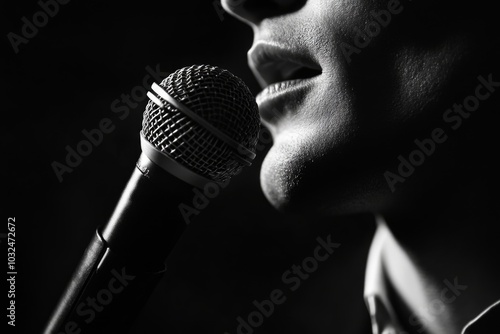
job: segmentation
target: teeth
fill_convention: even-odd
[[[269,92],[268,93],[272,94],[285,89],[301,81],[303,81],[299,79],[294,79],[296,80],[289,80],[276,83],[269,86],[265,89]]]
[[[259,104],[265,97],[266,96],[272,95],[279,92],[284,90],[290,87],[300,83],[306,80],[307,79],[297,79],[293,80],[289,80],[276,83],[270,85],[265,88],[258,94],[256,98],[256,102]]]

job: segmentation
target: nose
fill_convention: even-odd
[[[266,18],[284,15],[288,13],[293,12],[301,8],[307,0],[221,0],[224,9],[234,16],[246,22],[251,25],[256,25]]]

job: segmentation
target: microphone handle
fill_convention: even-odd
[[[153,290],[166,271],[164,262],[182,234],[186,225],[178,207],[182,202],[191,204],[193,197],[192,186],[169,174],[141,154],[133,173],[117,205],[111,218],[103,228],[98,228],[49,321],[43,333],[48,334],[126,333],[131,327]]]

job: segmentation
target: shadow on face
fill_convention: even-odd
[[[340,214],[364,211],[390,211],[437,191],[451,191],[447,177],[460,175],[469,168],[479,152],[491,152],[494,141],[491,125],[496,123],[491,115],[498,105],[494,92],[500,79],[498,68],[499,39],[494,32],[493,9],[482,3],[473,6],[447,1],[328,1],[228,1],[222,2],[226,9],[254,29],[254,46],[249,55],[250,65],[265,90],[257,97],[264,123],[273,133],[274,144],[263,164],[261,175],[262,187],[268,199],[275,207],[288,211],[319,211]],[[413,157],[416,163],[406,169],[419,169],[407,177],[398,172],[403,161],[409,159],[417,144],[436,135],[439,148],[419,160],[418,154]],[[476,103],[467,99],[475,96],[479,84],[492,95]],[[475,117],[464,116],[455,106],[469,103]],[[457,130],[459,121],[466,125]]]

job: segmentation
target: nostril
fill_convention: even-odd
[[[307,0],[222,0],[224,8],[234,15],[250,23],[257,24],[261,21],[266,18],[284,15],[295,11],[301,8],[305,4]]]

